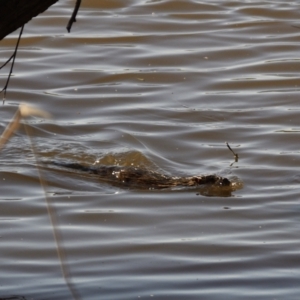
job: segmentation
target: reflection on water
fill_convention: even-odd
[[[43,172],[48,184],[47,193],[56,210],[58,225],[63,237],[63,246],[74,284],[83,299],[176,299],[256,299],[299,299],[299,161],[299,43],[300,31],[297,27],[300,13],[298,1],[156,1],[136,0],[94,1],[84,1],[70,35],[64,29],[75,3],[60,1],[46,12],[26,25],[5,104],[0,111],[0,128],[6,127],[20,102],[27,102],[48,111],[55,117],[51,120],[35,118],[28,121],[33,133],[33,140],[41,161],[79,162],[91,167],[96,160],[103,165],[135,166],[176,176],[215,174],[229,178],[244,187],[230,192],[230,198],[206,189],[154,190],[127,189],[99,181],[98,177],[48,166]],[[61,275],[43,195],[35,168],[36,164],[25,132],[21,129],[1,152],[0,163],[0,251],[1,255],[0,298],[9,295],[24,295],[26,299],[70,299],[70,294]],[[1,64],[11,55],[17,38],[17,32],[0,42]],[[239,162],[232,164],[232,155],[224,145],[226,140],[239,155]],[[7,70],[1,70],[0,85],[4,84]]]
[[[1,297],[0,299],[3,300],[26,300],[26,298],[22,296],[9,296],[7,297]]]

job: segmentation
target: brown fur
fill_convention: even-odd
[[[108,166],[103,165],[101,166],[91,166],[93,167],[86,166],[76,163],[61,163],[53,162],[53,164],[63,167],[75,169],[97,175],[101,180],[130,187],[156,189],[160,189],[176,187],[195,187],[201,185],[230,186],[231,184],[230,179],[215,175],[204,175],[185,177],[170,176],[142,168],[132,167]]]

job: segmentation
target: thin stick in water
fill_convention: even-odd
[[[1,150],[11,137],[18,128],[19,128],[21,119],[24,118],[31,116],[37,116],[45,118],[51,118],[50,114],[44,111],[34,107],[26,105],[27,104],[20,104],[18,109],[14,116],[8,125],[5,129],[0,138],[0,150]]]
[[[15,131],[19,128],[20,124],[21,116],[20,109],[18,109],[14,116],[8,125],[5,129],[0,138],[0,151],[8,141]]]
[[[80,300],[81,298],[72,281],[72,277],[67,262],[67,258],[63,246],[61,233],[59,229],[55,209],[50,200],[47,194],[47,184],[42,175],[41,168],[38,159],[37,153],[33,144],[28,124],[27,125],[25,121],[24,126],[27,135],[30,141],[32,151],[35,159],[40,183],[43,189],[44,195],[46,202],[47,210],[49,218],[51,222],[53,235],[55,242],[57,255],[59,260],[60,264],[61,271],[66,284],[68,287],[73,299],[76,300]],[[29,106],[25,104],[21,104],[18,109],[13,118],[9,124],[4,131],[0,138],[0,151],[5,144],[17,129],[19,128],[21,119],[31,116],[38,116],[46,118],[51,117],[48,113],[42,110]]]
[[[36,162],[36,166],[40,183],[43,189],[44,195],[46,202],[47,210],[49,218],[51,222],[52,227],[52,231],[55,242],[57,255],[59,259],[61,271],[66,284],[74,300],[80,300],[81,298],[73,283],[72,278],[69,267],[67,263],[67,257],[63,245],[63,241],[61,233],[59,229],[55,208],[52,204],[47,194],[47,184],[42,175],[41,167],[39,163],[37,152],[36,152],[28,125],[24,121],[24,127],[27,135],[30,141],[32,151]]]
[[[235,160],[235,162],[238,162],[239,157],[237,153],[234,152],[228,143],[229,142],[225,142],[229,150],[233,153]]]

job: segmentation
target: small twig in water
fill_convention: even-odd
[[[70,34],[71,28],[74,22],[76,22],[76,16],[78,11],[81,4],[81,0],[76,0],[76,4],[75,5],[74,10],[70,19],[66,28],[67,28],[67,29]]]
[[[18,40],[13,54],[12,55],[0,68],[1,70],[4,66],[8,65],[6,64],[12,60],[12,64],[10,70],[10,72],[7,79],[6,83],[4,87],[0,92],[0,93],[4,91],[3,99],[3,103],[4,105],[6,94],[7,88],[10,80],[11,74],[12,74],[15,60],[20,41],[23,31],[25,25],[23,25],[19,34]]]
[[[228,143],[229,142],[225,142],[229,150],[233,153],[235,160],[235,162],[238,162],[238,158],[239,158],[238,154],[234,152]]]

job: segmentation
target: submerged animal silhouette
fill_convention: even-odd
[[[228,178],[215,175],[203,175],[182,177],[172,176],[164,174],[144,168],[140,168],[131,166],[124,167],[115,165],[109,166],[105,165],[95,166],[87,166],[77,163],[51,162],[51,164],[61,167],[86,172],[97,175],[101,180],[125,186],[132,187],[152,189],[160,189],[176,187],[194,187],[202,185],[210,185],[224,187],[231,187],[231,182]]]

